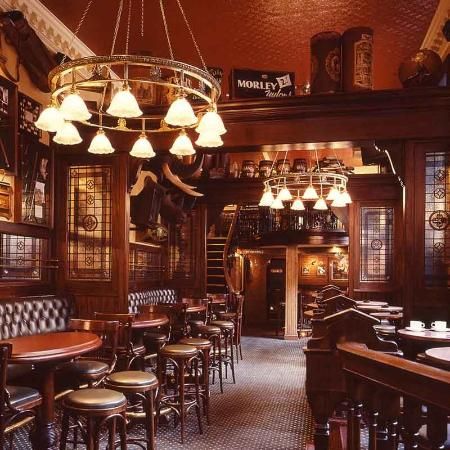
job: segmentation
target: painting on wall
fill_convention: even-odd
[[[349,263],[347,254],[341,254],[331,261],[330,268],[331,280],[334,281],[344,280],[344,281],[348,280],[348,275]]]
[[[307,255],[303,255],[300,260],[301,276],[305,277],[316,278],[326,278],[328,275],[327,261],[327,257],[325,256]]]

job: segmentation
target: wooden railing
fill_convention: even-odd
[[[228,293],[235,293],[235,289],[231,278],[229,269],[228,264],[228,258],[233,237],[235,232],[240,210],[240,205],[236,205],[236,207],[233,218],[230,225],[228,232],[227,237],[224,248],[223,255],[223,261],[222,261],[224,272],[225,281],[228,289]]]
[[[307,371],[306,388],[308,399],[315,422],[314,445],[316,450],[335,450],[339,449],[356,450],[366,446],[370,450],[395,450],[402,444],[406,450],[419,448],[430,449],[444,449],[444,443],[447,439],[448,418],[450,414],[450,372],[403,359],[395,343],[382,340],[376,334],[373,327],[377,320],[355,309],[350,309],[313,321],[313,335],[305,350]],[[332,422],[340,424],[338,429],[342,431],[338,439],[330,438],[330,426]],[[368,432],[368,442],[362,443],[361,432],[362,427]]]

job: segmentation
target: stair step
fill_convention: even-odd
[[[208,258],[208,262],[211,261],[223,261],[223,259],[221,258]]]
[[[208,274],[207,277],[210,278],[225,278],[224,274]]]
[[[223,274],[223,267],[207,267],[208,275],[211,275],[218,274],[216,275]]]

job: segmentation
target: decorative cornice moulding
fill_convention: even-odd
[[[436,52],[440,55],[443,61],[449,55],[450,45],[443,34],[442,30],[447,20],[450,20],[450,0],[440,0],[440,1],[423,42],[421,48],[427,48]]]
[[[72,31],[68,28],[48,9],[38,0],[0,0],[0,10],[4,11],[15,10],[20,10],[24,15],[30,24],[49,49],[56,52],[62,52],[72,59],[95,55],[79,38],[75,37]]]

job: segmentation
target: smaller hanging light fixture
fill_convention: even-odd
[[[223,145],[223,141],[221,138],[220,134],[218,134],[214,131],[205,131],[201,133],[200,132],[199,136],[195,142],[195,144],[201,147],[214,148],[219,147]]]
[[[96,134],[92,140],[88,149],[88,153],[99,154],[109,154],[114,152],[116,150],[112,146],[110,141],[106,135],[102,127],[102,115],[100,112],[99,117],[99,125],[100,127],[96,133]]]
[[[305,200],[315,200],[319,198],[315,188],[313,187],[312,182],[312,177],[310,177],[310,182],[304,193],[303,192],[302,199]]]
[[[142,120],[142,132],[137,140],[134,144],[130,153],[131,156],[139,158],[151,158],[156,155],[151,144],[146,135],[145,130],[145,120]]]
[[[332,186],[330,189],[326,198],[327,201],[334,201],[340,194],[339,190],[335,187],[337,186]]]
[[[186,156],[190,155],[195,154],[195,150],[189,137],[186,133],[184,129],[183,129],[175,140],[172,146],[169,151],[171,153],[178,156]]]
[[[262,196],[259,203],[259,206],[264,207],[270,207],[274,201],[274,197],[270,187],[266,186],[266,187]]]
[[[318,210],[327,210],[328,208],[326,202],[323,197],[323,190],[322,179],[320,179],[320,196],[318,200],[315,203],[313,207],[313,209]]]
[[[298,211],[306,210],[305,209],[305,207],[299,195],[299,191],[297,191],[297,196],[291,206],[291,210]]]
[[[65,96],[62,102],[59,110],[64,119],[68,121],[85,121],[89,120],[92,116],[87,107],[84,101],[80,95],[73,88],[69,95]]]
[[[64,118],[59,110],[55,105],[54,101],[52,99],[52,103],[43,110],[40,114],[38,120],[34,123],[37,128],[43,131],[52,132],[57,132],[64,124]]]
[[[53,138],[53,141],[59,144],[66,145],[73,145],[81,143],[82,139],[76,127],[70,122],[66,121]]]
[[[288,188],[287,187],[285,183],[283,187],[278,194],[277,198],[278,198],[283,201],[288,201],[292,200],[292,195]]]
[[[351,199],[350,195],[346,189],[341,195],[342,197],[342,202],[343,200],[346,204],[350,204],[352,203],[352,199]]]
[[[202,116],[198,125],[195,131],[201,134],[208,131],[214,133],[218,135],[224,135],[227,131],[221,118],[217,112],[213,109],[208,111]]]
[[[346,205],[345,199],[343,199],[342,194],[339,194],[339,195],[331,204],[332,207],[345,207]]]
[[[135,96],[131,93],[130,88],[127,82],[124,82],[122,87],[114,96],[106,112],[111,115],[116,117],[125,118],[135,118],[141,116],[143,113],[139,106]]]
[[[273,202],[270,206],[271,209],[284,209],[284,206],[282,201],[279,197],[279,195],[277,195],[277,196]]]
[[[190,104],[183,94],[184,93],[180,93],[176,99],[171,104],[164,119],[165,122],[169,125],[181,127],[188,127],[194,125],[198,120]]]

